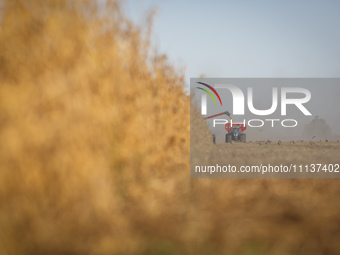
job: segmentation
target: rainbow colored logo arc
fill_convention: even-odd
[[[208,88],[217,96],[222,107],[222,102],[220,97],[216,90],[211,86],[207,84],[201,82],[197,82],[197,83],[207,87]],[[210,92],[206,89],[199,87],[196,88],[204,91],[213,99],[213,100],[215,104],[216,105],[217,105],[216,101],[214,97],[211,92]]]

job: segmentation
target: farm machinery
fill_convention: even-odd
[[[225,128],[227,132],[227,133],[225,136],[225,142],[230,142],[235,141],[242,142],[246,142],[246,134],[243,132],[246,130],[247,126],[243,123],[233,122],[233,120],[230,113],[227,111],[215,115],[209,116],[203,119],[208,119],[220,116],[225,114],[229,117],[231,121],[230,123],[226,123]],[[214,134],[213,137],[213,142],[216,143],[216,138]]]

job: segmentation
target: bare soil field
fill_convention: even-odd
[[[319,163],[323,164],[334,163],[340,163],[339,153],[340,151],[340,142],[265,142],[240,143],[239,142],[230,144],[217,144],[216,149],[217,153],[228,155],[228,158],[232,163],[237,164],[269,163],[278,165],[279,164],[302,164]]]
[[[201,177],[216,178],[220,177],[231,178],[235,177],[250,178],[273,178],[277,177],[286,178],[338,178],[340,173],[339,166],[340,163],[339,158],[340,142],[272,142],[268,141],[266,142],[256,142],[244,143],[238,142],[219,144],[208,147],[210,150],[205,150],[200,153],[191,155],[192,163],[196,162],[200,166],[228,166],[228,172],[225,168],[225,173],[215,172],[203,174],[195,174],[191,177]],[[241,166],[243,171],[247,166],[247,173],[239,174]],[[262,174],[252,173],[257,171],[262,172]],[[229,167],[234,167],[232,173]],[[276,172],[272,171],[275,166]]]
[[[99,2],[95,1],[39,0],[1,0],[0,62],[0,255],[55,254],[81,255],[92,254],[130,254],[134,255],[165,254],[289,255],[340,254],[340,183],[338,179],[190,179],[190,151],[209,161],[216,157],[236,164],[267,161],[275,163],[298,161],[336,162],[340,156],[338,143],[292,144],[231,144],[213,145],[210,132],[201,118],[193,118],[194,128],[190,131],[190,98],[183,88],[184,78],[167,60],[166,56],[160,55],[150,46],[149,27],[138,27],[123,15],[120,1]],[[190,140],[196,145],[190,147]]]

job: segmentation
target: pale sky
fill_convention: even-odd
[[[208,77],[340,77],[340,14],[340,1],[333,0],[294,0],[276,1],[270,0],[210,1],[128,0],[126,7],[128,15],[138,22],[142,21],[148,9],[156,8],[158,12],[154,22],[153,33],[154,44],[158,47],[159,51],[168,55],[171,62],[180,67],[185,67],[186,85],[188,85],[191,77],[197,77],[203,74]]]

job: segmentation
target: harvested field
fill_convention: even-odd
[[[150,45],[148,28],[139,28],[123,15],[120,1],[107,1],[105,8],[94,1],[43,0],[39,1],[1,0],[0,58],[0,255],[53,254],[229,254],[236,255],[259,254],[309,254],[340,254],[340,187],[338,179],[190,179],[189,165],[190,151],[190,100],[183,88],[183,76],[167,60],[166,56],[155,53]],[[290,157],[303,160],[337,160],[338,143],[307,145],[298,144],[268,145],[246,144],[214,145],[204,123],[197,119],[198,132],[205,134],[193,150],[199,153],[210,148],[238,163],[255,158],[259,161],[263,158],[288,161]],[[242,159],[238,150],[243,151]]]
[[[223,154],[228,155],[229,162],[236,165],[245,164],[271,164],[275,165],[286,164],[306,164],[317,163],[321,164],[340,163],[339,157],[340,147],[340,142],[274,142],[260,141],[262,142],[243,143],[221,144],[216,144],[216,160],[222,156]]]

